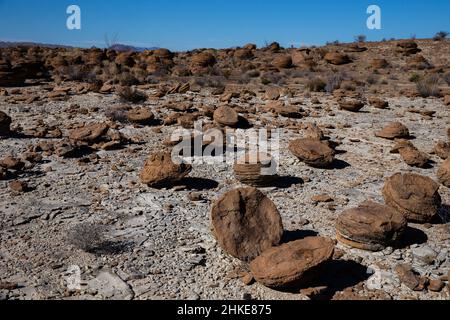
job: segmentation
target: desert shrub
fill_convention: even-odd
[[[105,238],[106,228],[101,225],[89,223],[82,223],[75,226],[68,232],[67,239],[69,243],[77,248],[82,250],[86,252],[93,252],[100,248],[106,241]]]
[[[129,86],[121,86],[117,89],[117,93],[122,101],[126,102],[137,103],[145,101],[148,97],[144,93],[136,89]]]
[[[357,42],[365,42],[367,38],[366,35],[361,35],[363,34],[359,35],[358,35],[354,37],[356,43]]]
[[[417,89],[421,97],[429,97],[431,96],[438,97],[440,96],[439,83],[440,79],[438,75],[434,74],[430,75],[416,83]]]
[[[135,85],[139,83],[138,79],[132,74],[128,72],[124,72],[119,74],[115,77],[115,82],[119,83],[122,86],[130,86]]]
[[[437,32],[433,38],[434,41],[442,41],[446,39],[449,34],[448,32],[444,31],[440,31],[438,32]]]
[[[328,76],[325,88],[326,92],[330,93],[337,89],[339,89],[343,80],[344,80],[344,76],[340,73],[335,73],[329,76]]]
[[[315,78],[308,80],[308,82],[306,83],[306,87],[309,91],[314,92],[320,92],[324,91],[327,85],[321,78]]]
[[[127,112],[128,111],[124,108],[119,108],[115,107],[117,108],[112,108],[105,111],[105,116],[110,120],[117,122],[124,123],[128,123]]]
[[[340,44],[339,40],[334,40],[336,41],[330,41],[326,42],[326,45],[336,45],[336,46],[340,45]]]
[[[195,84],[200,86],[201,87],[221,88],[225,86],[226,78],[222,76],[207,76],[203,77],[197,77],[193,80]]]
[[[269,72],[270,73],[265,73],[265,74],[261,76],[261,83],[265,85],[270,84],[276,84],[281,85],[285,84],[285,80],[281,74],[277,73],[273,73]]]
[[[420,74],[416,73],[414,73],[409,77],[409,81],[412,82],[417,83],[421,78]]]

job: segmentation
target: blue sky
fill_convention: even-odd
[[[430,0],[426,1],[412,0],[320,0],[152,0],[41,0],[37,1],[23,0],[0,0],[0,41],[30,41],[71,45],[84,47],[105,46],[105,35],[112,39],[116,36],[117,42],[144,47],[164,47],[174,50],[186,50],[196,48],[223,48],[237,46],[250,42],[261,46],[268,42],[279,41],[283,46],[318,45],[323,44],[327,41],[339,40],[343,42],[352,41],[356,34],[365,34],[369,40],[375,41],[384,38],[405,38],[415,35],[419,38],[430,37],[440,30],[450,31],[450,0]],[[82,29],[69,31],[66,27],[66,8],[72,4],[80,5],[82,15]],[[368,30],[366,26],[367,15],[366,10],[370,4],[380,5],[382,12],[382,30]]]

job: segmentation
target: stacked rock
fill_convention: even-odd
[[[271,184],[277,178],[276,171],[276,164],[271,156],[267,154],[263,153],[247,153],[242,157],[238,159],[234,166],[234,173],[236,178],[241,182],[252,186],[259,187],[267,186]]]
[[[365,250],[376,251],[382,250],[386,247],[393,244],[400,236],[405,229],[407,222],[401,213],[390,207],[370,201],[365,201],[357,207],[344,211],[338,218],[336,224],[336,236],[338,241],[349,246]]]

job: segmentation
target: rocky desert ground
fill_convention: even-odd
[[[0,300],[45,299],[325,299],[349,300],[359,299],[430,300],[450,298],[450,40],[410,39],[346,44],[333,43],[322,47],[283,48],[275,42],[261,49],[252,44],[232,49],[203,49],[176,53],[163,49],[141,52],[120,52],[112,50],[29,47],[1,48],[0,56]],[[204,128],[222,131],[232,128],[279,130],[279,146],[268,154],[255,154],[243,149],[243,156],[255,162],[174,163],[170,152],[178,142],[170,138],[179,127],[189,130],[201,119]],[[264,175],[262,170],[277,153],[277,176]],[[201,140],[205,147],[213,142]]]

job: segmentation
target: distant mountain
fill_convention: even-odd
[[[74,48],[71,46],[61,45],[49,44],[30,42],[10,42],[0,41],[0,48],[4,48],[20,46],[31,47],[35,47],[37,46],[51,48]]]
[[[37,46],[49,48],[65,48],[70,49],[75,47],[71,46],[51,44],[48,44],[32,42],[12,42],[0,41],[0,48],[4,48],[20,46],[31,47],[35,47]],[[157,47],[150,47],[146,48],[142,47],[136,47],[128,45],[120,44],[115,44],[109,48],[118,51],[128,51],[141,52],[147,50],[154,50],[159,48]]]
[[[130,46],[131,45],[118,44],[114,44],[109,48],[118,51],[128,51],[141,52],[147,50],[154,50],[159,48],[157,47],[151,47],[147,48]]]

